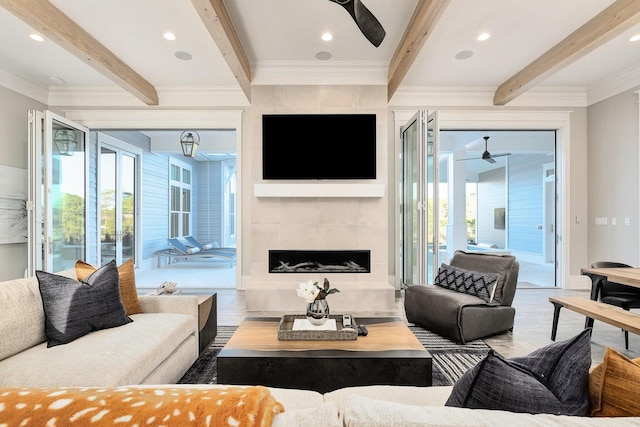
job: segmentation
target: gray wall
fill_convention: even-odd
[[[588,204],[588,261],[613,261],[621,262],[640,267],[639,234],[639,151],[638,96],[631,90],[592,105],[588,109]],[[594,225],[597,217],[608,219],[608,225]],[[611,218],[616,218],[617,225],[611,225]],[[625,218],[629,218],[631,225],[625,225]]]
[[[43,110],[47,107],[41,103],[0,86],[0,164],[18,168],[27,169],[27,155],[28,139],[27,116],[29,110]],[[0,281],[23,277],[27,266],[27,243],[0,245]]]

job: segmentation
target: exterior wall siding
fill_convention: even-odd
[[[192,231],[195,238],[203,244],[217,242],[222,245],[222,170],[220,161],[210,161],[206,162],[200,162],[194,170],[197,180],[193,189],[198,193],[197,204],[194,211],[195,216]]]
[[[513,250],[535,254],[543,255],[543,230],[537,227],[543,225],[543,198],[544,194],[543,179],[543,164],[549,161],[548,157],[543,155],[532,158],[529,154],[526,158],[514,155],[510,157],[509,170],[509,199],[507,212],[509,229],[509,238],[508,247]]]
[[[141,216],[142,253],[141,260],[145,261],[153,258],[156,251],[168,248],[167,240],[169,233],[169,193],[168,189],[169,175],[169,157],[165,155],[158,155],[145,151],[143,154]]]

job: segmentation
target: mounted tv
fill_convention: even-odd
[[[289,114],[287,115],[263,115],[263,143],[262,147],[263,159],[263,180],[341,180],[376,179],[376,114]]]

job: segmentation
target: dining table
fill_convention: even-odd
[[[600,287],[597,284],[604,279],[610,282],[640,288],[640,268],[621,268],[581,268],[581,274],[589,277],[592,280],[590,298],[593,300],[598,300]]]

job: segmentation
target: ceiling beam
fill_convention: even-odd
[[[593,18],[546,52],[498,87],[494,95],[493,105],[504,105],[530,89],[549,76],[582,57],[640,22],[640,0],[617,0]]]
[[[427,39],[450,2],[450,0],[419,0],[403,36],[398,46],[390,63],[388,77],[388,100],[390,100],[399,86]]]
[[[148,105],[158,105],[159,101],[157,93],[154,87],[93,37],[48,1],[44,0],[0,0],[0,5],[20,19],[75,56]]]
[[[222,54],[248,100],[251,101],[251,74],[250,65],[224,4],[223,0],[192,0],[193,4],[214,41]]]

